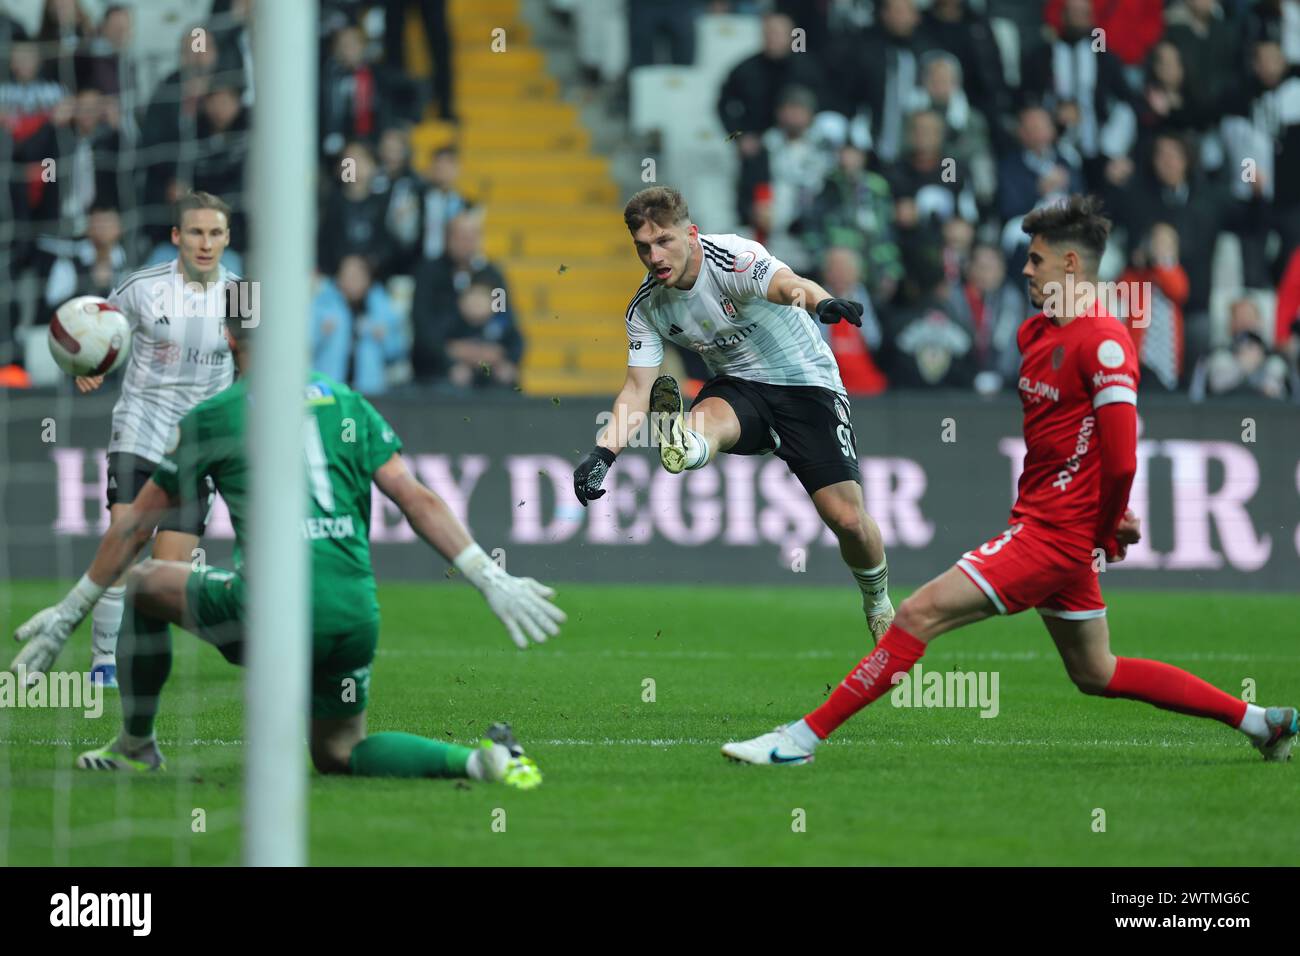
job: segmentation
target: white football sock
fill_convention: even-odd
[[[876,567],[871,569],[850,568],[864,597],[864,609],[870,611],[884,608],[888,603],[888,575],[887,560]]]
[[[684,429],[684,446],[686,453],[685,468],[689,470],[699,468],[706,464],[710,458],[711,450],[708,442],[702,435],[691,429]]]
[[[1247,704],[1246,712],[1237,728],[1253,739],[1262,741],[1268,737],[1269,731],[1265,718],[1265,708],[1252,704]]]
[[[813,750],[822,741],[811,728],[806,724],[805,720],[801,719],[795,723],[788,725],[786,729],[800,746],[808,750]]]
[[[484,751],[481,747],[473,751],[468,759],[466,766],[466,773],[469,778],[480,781],[485,780],[485,775],[484,768],[482,763]]]
[[[92,611],[92,667],[101,664],[111,664],[115,662],[116,648],[123,615],[125,586],[115,586],[105,590]]]

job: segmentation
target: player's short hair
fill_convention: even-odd
[[[201,209],[211,209],[221,212],[226,218],[228,225],[232,216],[231,207],[225,201],[214,195],[204,191],[191,191],[176,202],[175,207],[174,225],[179,229],[182,224],[184,215],[189,211]]]
[[[1040,236],[1047,242],[1056,245],[1076,246],[1087,253],[1090,267],[1095,268],[1101,259],[1112,224],[1102,213],[1102,202],[1094,196],[1075,194],[1064,200],[1034,209],[1022,220],[1022,231],[1031,237]]]
[[[630,198],[624,209],[624,220],[630,232],[634,234],[649,220],[662,227],[674,226],[689,221],[690,215],[686,200],[676,188],[657,186],[641,190]]]

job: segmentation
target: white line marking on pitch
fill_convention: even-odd
[[[837,660],[846,661],[853,653],[823,649],[808,649],[777,652],[612,649],[571,651],[549,645],[535,652],[557,657],[669,660]],[[1130,656],[1152,656],[1164,660],[1219,662],[1267,662],[1300,663],[1300,656],[1276,656],[1221,652],[1181,652],[1162,649],[1135,650],[1122,648]],[[1057,654],[1051,650],[1003,651],[956,651],[951,652],[951,662],[982,661],[1031,661],[1056,659]],[[376,654],[381,657],[481,658],[488,654],[496,654],[478,649],[439,648],[391,649],[380,647]],[[513,653],[502,648],[500,655]]]
[[[830,746],[883,746],[900,747],[920,745],[951,746],[1022,747],[1026,746],[1077,747],[1182,747],[1200,743],[1189,739],[1177,740],[1132,738],[1123,740],[995,739],[980,738],[964,739],[947,737],[927,740],[913,740],[870,738],[843,738],[830,742]],[[719,746],[730,738],[722,736],[716,738],[609,738],[593,739],[559,738],[528,741],[531,746],[607,747],[612,746],[660,747],[679,746]],[[184,741],[161,741],[172,746],[222,747],[243,746],[243,740],[213,739],[195,739]],[[81,746],[94,743],[98,738],[80,740],[56,739],[37,739],[24,742],[42,746]]]

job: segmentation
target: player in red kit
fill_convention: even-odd
[[[800,720],[748,741],[727,743],[721,750],[730,759],[756,764],[805,763],[812,760],[816,746],[850,717],[892,689],[938,635],[993,615],[1037,609],[1075,685],[1086,694],[1146,701],[1161,708],[1220,721],[1246,734],[1267,760],[1287,760],[1297,734],[1297,708],[1251,705],[1176,667],[1161,662],[1113,655],[1098,574],[1106,561],[1119,561],[1140,537],[1139,522],[1126,505],[1136,467],[1138,358],[1126,326],[1106,313],[1096,297],[1097,268],[1111,226],[1092,197],[1075,196],[1062,203],[1037,209],[1024,218],[1023,230],[1032,237],[1024,270],[1032,303],[1044,310],[1023,323],[1017,336],[1022,359],[1018,388],[1024,411],[1025,460],[1008,527],[903,601],[883,638],[821,705]]]

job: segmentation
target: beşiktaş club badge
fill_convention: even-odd
[[[729,318],[735,318],[737,314],[736,308],[732,300],[727,296],[722,296],[720,299],[720,303],[723,310]]]

